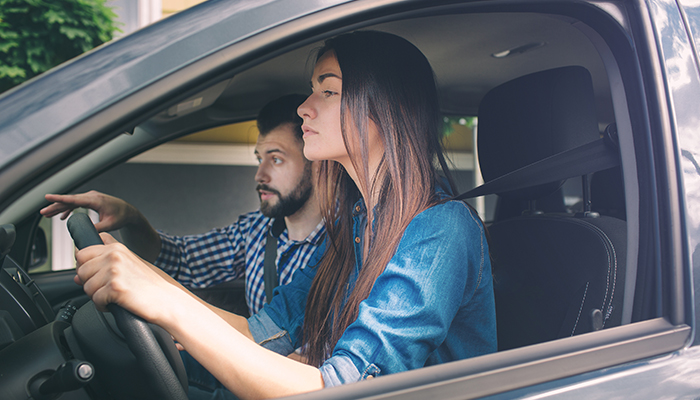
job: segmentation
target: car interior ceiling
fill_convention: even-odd
[[[610,102],[610,89],[604,66],[595,48],[577,26],[578,22],[558,16],[538,14],[502,14],[474,14],[439,16],[390,22],[364,28],[386,31],[408,38],[426,55],[435,71],[439,90],[441,106],[445,115],[476,115],[480,101],[488,90],[515,77],[540,70],[569,65],[582,65],[591,73],[596,95],[597,113],[603,128],[614,119]],[[308,79],[313,67],[313,51],[321,47],[321,41],[285,53],[238,74],[213,88],[196,94],[159,113],[142,126],[155,134],[175,137],[202,129],[203,121],[209,119],[212,126],[254,118],[260,108],[272,98],[285,93],[309,93]],[[511,49],[516,49],[529,44],[542,45],[501,59],[492,55]],[[192,101],[199,98],[205,99],[196,107],[187,107]]]
[[[594,140],[621,115],[614,115],[610,81],[604,61],[576,20],[555,15],[511,13],[444,15],[387,22],[369,28],[395,33],[410,40],[428,57],[435,71],[443,112],[447,115],[481,115],[480,105],[487,94],[500,85],[539,71],[549,71],[568,66],[581,66],[589,73],[591,117],[586,115],[586,126],[593,128],[586,133]],[[571,223],[572,215],[556,216],[566,212],[560,181],[545,192],[536,188],[527,195],[499,197],[499,217],[489,228],[495,233],[498,257],[494,257],[500,309],[505,310],[504,304],[514,304],[524,288],[514,289],[507,276],[513,268],[515,254],[537,254],[548,248],[587,249],[578,243],[592,241],[597,248],[595,266],[574,264],[589,274],[568,286],[552,282],[563,287],[577,300],[568,299],[566,303],[582,306],[562,310],[558,325],[528,342],[503,346],[514,347],[598,329],[626,322],[621,319],[604,326],[598,321],[606,321],[610,310],[621,308],[625,295],[625,272],[637,259],[628,255],[635,248],[628,248],[628,225],[625,221],[636,216],[626,214],[626,207],[634,196],[625,196],[621,166],[594,174],[589,185],[583,180],[584,191],[590,186],[592,210],[603,216],[585,227],[596,232],[593,238],[577,237],[581,218]],[[106,168],[156,144],[207,128],[253,119],[263,104],[280,95],[293,92],[308,93],[308,79],[313,63],[308,54],[321,42],[292,50],[237,74],[163,109],[129,133],[118,137],[37,186],[14,205],[0,215],[27,215],[42,204],[44,193],[66,191]],[[550,137],[541,136],[545,129],[512,129],[496,143],[495,157],[497,161],[514,158],[524,152],[520,147],[505,149],[504,143],[515,143],[512,134],[528,135],[528,140],[520,143],[532,153],[557,141]],[[515,310],[502,313],[518,326],[499,320],[511,333],[523,329],[539,317]],[[552,217],[550,223],[572,225],[576,233],[561,233],[557,228],[528,225],[540,223],[529,216],[520,216],[527,211]],[[527,246],[517,242],[535,230],[542,237],[558,232],[559,243],[549,237]],[[521,165],[513,166],[507,172],[578,145],[568,143]],[[530,87],[516,95],[521,105],[537,105],[530,95],[536,88]],[[581,318],[585,293],[597,294],[600,305],[587,307],[585,316]],[[543,261],[534,257],[527,262],[527,266],[571,263],[571,259]],[[610,288],[611,265],[617,263],[616,280]],[[523,251],[509,256],[501,250],[517,248]],[[604,258],[610,248],[614,249],[618,259]],[[504,57],[493,56],[512,50],[512,54]],[[519,313],[530,319],[519,320],[514,315]],[[519,226],[503,225],[504,221],[516,222]],[[580,253],[567,253],[567,257],[580,257]],[[514,117],[501,114],[498,118],[505,120]],[[510,344],[510,339],[499,337],[499,341]],[[552,295],[562,299],[565,295],[557,292]],[[607,291],[616,291],[614,300]],[[549,321],[538,326],[554,326]],[[532,281],[521,276],[523,283]],[[627,280],[635,281],[628,273]]]

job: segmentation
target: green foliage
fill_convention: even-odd
[[[476,121],[476,117],[471,117],[449,116],[443,116],[443,136],[449,136],[454,130],[454,125],[461,125],[466,126],[471,129]]]
[[[115,23],[116,14],[105,4],[106,0],[0,0],[0,93],[57,65],[112,39],[113,35],[118,29]]]

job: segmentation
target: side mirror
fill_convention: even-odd
[[[48,247],[47,240],[45,232],[42,227],[37,227],[36,232],[32,240],[31,249],[29,257],[29,270],[39,267],[46,263],[48,256]]]

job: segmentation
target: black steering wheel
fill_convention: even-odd
[[[172,339],[162,328],[148,323],[130,312],[115,304],[109,304],[107,307],[116,322],[116,326],[123,336],[125,342],[135,357],[140,370],[152,391],[148,397],[157,396],[164,399],[187,400],[187,378],[183,363]],[[103,243],[94,226],[86,214],[76,213],[69,218],[67,225],[74,242],[79,249],[89,246]],[[106,326],[108,330],[113,330],[110,326],[113,321],[105,314],[99,313],[91,301],[79,310],[91,321],[98,320],[102,322],[96,325]],[[96,376],[101,374],[98,368]],[[92,321],[89,325],[95,325]],[[127,385],[131,383],[121,383]]]

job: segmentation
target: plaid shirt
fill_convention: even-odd
[[[155,264],[185,286],[192,288],[204,288],[245,276],[246,284],[246,299],[251,315],[257,313],[266,302],[264,283],[264,256],[267,233],[272,226],[273,220],[264,216],[259,210],[240,216],[237,222],[232,225],[202,234],[177,237],[159,232],[162,242],[161,251]],[[322,222],[302,241],[290,240],[286,228],[278,237],[276,262],[280,286],[291,282],[294,271],[306,265],[322,239],[325,230]]]

